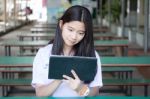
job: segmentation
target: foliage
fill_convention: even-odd
[[[121,3],[120,2],[122,1],[118,0],[110,0],[111,4],[111,8],[110,6],[111,12],[111,20],[112,22],[116,22],[119,21],[120,16],[121,12]],[[108,5],[109,0],[106,0],[105,3],[102,8],[103,10],[102,9],[103,18],[106,17],[108,17],[109,8]]]

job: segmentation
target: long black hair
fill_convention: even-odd
[[[58,55],[62,54],[63,49],[63,45],[64,41],[63,42],[61,30],[59,24],[59,22],[61,19],[64,25],[66,22],[76,21],[80,21],[84,23],[85,27],[85,35],[83,39],[77,44],[75,45],[73,49],[75,49],[75,56],[80,56],[95,57],[94,45],[93,38],[93,28],[92,17],[88,9],[82,6],[77,5],[73,6],[66,10],[64,14],[59,20],[57,26],[56,33],[53,41],[52,54],[54,55]]]
[[[67,9],[63,15],[59,20],[57,26],[56,33],[53,41],[52,54],[55,55],[61,55],[63,52],[63,46],[64,42],[62,36],[61,29],[59,25],[59,21],[62,20],[63,24],[67,23],[68,22],[75,21],[79,21],[84,23],[85,27],[85,34],[84,38],[77,44],[73,46],[75,47],[73,48],[75,51],[74,57],[75,56],[80,56],[91,57],[95,57],[95,53],[93,37],[93,28],[92,17],[88,9],[82,6],[77,5],[73,6]],[[92,82],[90,81],[86,81],[86,83]],[[95,75],[96,73],[97,69],[96,71],[95,69]]]

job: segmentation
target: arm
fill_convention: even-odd
[[[54,81],[47,85],[37,84],[36,84],[35,88],[36,92],[36,96],[40,97],[47,96],[51,96],[59,86],[61,84],[61,80],[54,80]]]
[[[75,91],[81,96],[97,96],[99,93],[99,87],[98,86],[89,88],[88,85],[84,84],[81,84]]]
[[[76,91],[79,95],[82,95],[83,89],[84,91],[87,87],[89,89],[90,93],[89,92],[88,96],[94,96],[98,95],[99,91],[99,86],[93,87],[90,88],[90,90],[86,84],[83,84],[82,80],[81,82],[78,76],[77,75],[73,69],[72,71],[71,71],[73,75],[75,78],[75,79],[72,78],[68,76],[64,75],[63,76],[66,80],[71,88]]]
[[[38,97],[45,96],[50,96],[54,93],[61,83],[61,80],[48,80],[51,82],[47,84],[48,83],[46,83],[48,79],[47,75],[49,74],[45,73],[45,72],[49,70],[46,68],[48,68],[47,64],[48,62],[46,61],[49,61],[49,56],[47,54],[47,50],[43,49],[45,48],[40,48],[34,59],[33,63],[32,78],[32,83],[31,83],[34,88],[35,88],[36,96],[40,96]]]
[[[99,90],[102,85],[103,85],[102,82],[102,75],[101,64],[100,57],[97,52],[95,52],[96,56],[96,58],[99,60],[97,62],[98,66],[96,75],[94,79],[95,80],[91,82],[89,86],[90,90],[89,94],[87,95],[90,96],[95,96],[99,95]],[[91,87],[90,88],[90,86],[91,86]]]
[[[92,87],[89,89],[88,85],[84,84],[83,83],[79,78],[73,69],[71,72],[73,75],[75,79],[72,78],[68,76],[64,75],[63,76],[66,80],[67,83],[68,81],[69,86],[74,90],[80,95],[84,89],[85,89],[88,88],[90,92],[88,95],[89,96],[94,96],[98,95],[99,91],[99,86]],[[86,85],[86,88],[85,87]]]

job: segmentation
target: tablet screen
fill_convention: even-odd
[[[48,78],[51,79],[63,79],[62,75],[67,75],[73,77],[72,73],[71,72],[72,68],[74,70],[82,81],[90,81],[94,80],[95,75],[97,68],[97,59],[94,57],[88,57],[72,56],[51,56],[49,62],[49,69]]]

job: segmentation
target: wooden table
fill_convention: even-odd
[[[57,25],[44,24],[36,24],[32,27],[37,28],[52,28],[56,29],[56,27]]]
[[[150,56],[137,56],[133,57],[101,57],[102,68],[103,66],[106,67],[112,67],[112,68],[117,66],[118,68],[118,66],[123,67],[150,67]],[[26,57],[10,56],[0,56],[0,68],[32,68],[33,61],[34,57]],[[134,84],[136,83],[132,82],[134,80],[130,80],[132,81],[128,83],[128,82],[124,84],[131,85],[129,84]],[[118,85],[118,82],[117,84],[112,82],[112,83],[113,84],[108,83],[110,84],[106,83],[109,85]],[[137,82],[138,86],[140,85],[138,84],[141,84],[140,86],[142,86],[142,84],[141,83],[145,84],[143,82]],[[147,95],[147,89],[148,91],[147,87],[145,90],[146,94],[144,95]],[[112,81],[113,81],[113,79],[109,79],[109,80],[104,80],[107,81],[111,82],[109,81],[111,80]],[[119,84],[122,85],[121,81]],[[117,82],[119,81],[121,80],[117,80]],[[125,79],[124,81],[126,81]],[[140,80],[136,80],[138,81]]]
[[[11,57],[7,56],[9,57],[3,56],[5,57],[1,56],[0,57],[0,65],[1,63],[0,67],[0,71],[2,76],[1,75],[0,82],[0,86],[2,86],[2,96],[5,96],[10,89],[10,86],[6,86],[2,84],[3,80],[11,80],[8,82],[13,83],[14,79],[14,77],[16,78],[14,74],[15,73],[24,73],[22,72],[26,73],[30,73],[29,72],[28,70],[25,71],[25,69],[31,68],[29,69],[32,70],[32,65],[31,65],[33,61],[33,56],[32,58],[28,57],[20,58],[22,57],[18,58],[20,57]],[[19,84],[20,82],[18,84],[19,85],[20,85],[22,84]],[[17,85],[17,83],[15,84]],[[31,67],[28,67],[29,66]]]
[[[49,38],[49,40],[55,37],[53,36],[56,34],[52,33],[29,33],[25,34],[20,34],[16,36],[18,36],[20,41],[23,41],[25,37],[26,38],[31,38],[32,42],[34,40],[40,40],[40,38]],[[34,39],[35,38],[37,39]]]
[[[125,56],[123,57],[115,56],[117,57],[101,57],[101,62],[102,66],[106,66],[117,67],[115,66],[119,67],[117,66],[126,67],[150,67],[150,56],[131,56],[133,57],[129,56],[131,57],[126,56],[125,58]],[[11,56],[0,56],[0,68],[9,67],[31,67],[33,62],[34,57],[27,57]]]
[[[29,30],[33,33],[48,33],[55,32],[55,29],[43,28],[32,28]]]
[[[16,35],[19,37],[19,40],[23,41],[25,37],[26,38],[31,38],[33,40],[35,37],[37,41],[38,39],[43,37],[43,38],[47,37],[51,39],[54,38],[55,34],[56,33],[27,33],[25,34],[20,34]],[[98,33],[100,34],[96,33],[98,34],[94,34],[94,40],[111,40],[114,36],[114,34],[110,34],[108,33],[104,34]]]
[[[101,60],[102,66],[112,66],[110,67],[117,66],[121,66],[124,67],[122,66],[129,67],[127,66],[131,67],[129,66],[136,67],[150,67],[150,56],[131,56],[133,57],[129,56],[131,57],[101,57]]]
[[[93,31],[96,32],[104,32],[102,33],[109,32],[110,31],[109,27],[96,25],[93,25]]]
[[[128,54],[128,43],[129,45],[128,40],[97,40],[95,41],[94,42],[95,46],[97,50],[101,50],[101,48],[105,47],[109,47],[114,48],[115,52],[117,56],[127,56]]]
[[[11,47],[41,47],[47,45],[49,41],[45,40],[35,41],[22,41],[12,40],[8,40],[6,41],[2,41],[0,44],[0,46],[4,46],[5,48],[5,54],[6,56],[10,56],[11,54]],[[96,40],[95,42],[94,40],[94,45],[96,48],[98,50],[103,47],[113,47],[117,49],[118,47],[118,51],[119,55],[122,55],[123,52],[121,51],[124,50],[124,55],[127,55],[128,47],[128,40]],[[22,50],[20,50],[20,55],[22,52]]]
[[[12,40],[9,40],[1,42],[0,46],[4,46],[5,48],[5,55],[7,56],[11,56],[11,47],[21,47],[19,48],[26,47],[41,47],[47,45],[49,41],[22,41]],[[21,48],[20,50],[20,54],[24,53],[23,52]]]

